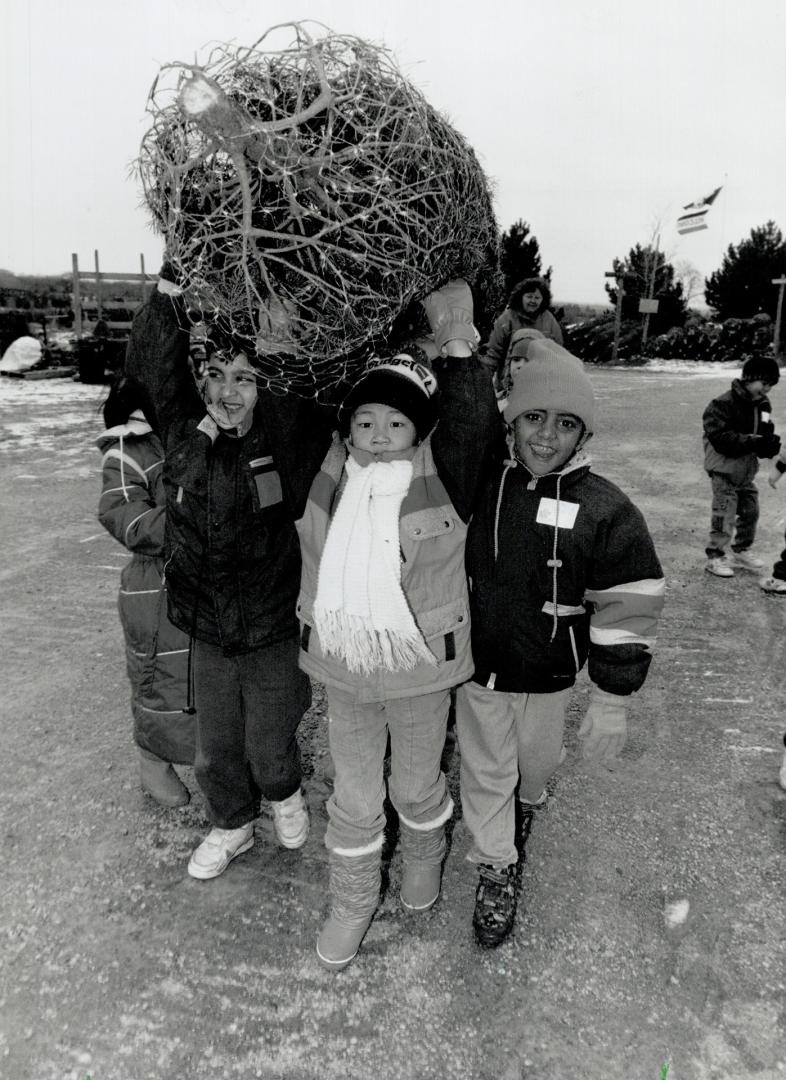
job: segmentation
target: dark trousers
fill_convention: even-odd
[[[285,800],[297,790],[302,780],[296,730],[312,698],[309,680],[297,667],[299,640],[294,638],[237,656],[227,657],[219,646],[195,641],[194,656],[195,697],[197,712],[197,749],[194,774],[207,802],[209,821],[220,828],[237,828],[253,820],[259,814],[260,794],[272,801]]]

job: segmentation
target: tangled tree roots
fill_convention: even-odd
[[[167,253],[206,318],[223,333],[252,342],[261,379],[275,389],[317,396],[349,375],[378,343],[395,335],[412,304],[452,277],[463,276],[474,282],[482,270],[496,264],[497,233],[487,181],[470,146],[402,76],[386,52],[357,38],[332,34],[314,38],[301,23],[272,28],[252,48],[215,47],[204,66],[174,63],[163,67],[147,103],[153,122],[143,141],[139,164],[146,201],[165,238]],[[273,32],[288,34],[288,47],[271,49]]]

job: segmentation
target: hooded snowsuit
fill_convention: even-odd
[[[125,424],[105,430],[95,441],[102,454],[102,487],[98,515],[100,523],[133,555],[122,570],[118,607],[125,638],[128,675],[131,683],[135,741],[141,748],[170,763],[194,765],[196,721],[189,691],[189,643],[187,635],[171,624],[168,617],[164,567],[165,498],[162,473],[164,448],[140,413],[134,413]]]

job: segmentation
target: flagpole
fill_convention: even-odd
[[[784,287],[786,287],[786,274],[780,277],[772,280],[772,284],[779,286],[774,333],[774,357],[777,363],[781,364],[782,360],[781,349],[781,326],[784,296]]]
[[[654,252],[653,257],[652,271],[647,289],[648,299],[653,299],[655,294],[655,284],[658,267],[659,243],[660,235],[658,231],[656,235]],[[645,315],[642,334],[642,346],[646,345],[648,335],[650,315],[649,310]]]

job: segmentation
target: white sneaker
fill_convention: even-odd
[[[771,577],[762,578],[759,583],[762,590],[768,593],[777,594],[781,595],[786,594],[786,580],[781,579],[770,576]]]
[[[308,812],[302,792],[299,788],[294,794],[282,801],[270,801],[273,812],[275,833],[280,844],[287,849],[296,849],[302,847],[306,842],[309,832],[309,819]]]
[[[706,571],[716,576],[729,578],[734,576],[734,569],[729,559],[725,556],[718,556],[720,557],[708,558],[705,568]]]
[[[732,566],[755,572],[760,572],[764,569],[765,565],[764,561],[751,554],[750,549],[737,552],[732,552],[727,556]]]
[[[254,827],[252,822],[236,829],[223,829],[215,826],[203,841],[193,852],[188,865],[189,876],[204,880],[220,876],[234,858],[250,849],[254,843]]]

